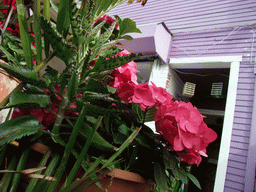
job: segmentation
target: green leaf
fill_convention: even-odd
[[[184,169],[180,167],[178,170],[179,170],[179,174],[180,180],[186,184],[188,183],[188,179],[187,176],[188,178],[186,171]]]
[[[112,4],[112,0],[101,0],[101,3],[98,9],[97,14],[98,16],[102,11],[106,11],[111,4]]]
[[[16,92],[11,95],[9,103],[7,106],[8,107],[25,108],[45,108],[50,105],[51,102],[50,97],[49,95],[43,94],[29,94],[21,92]]]
[[[22,47],[18,45],[13,43],[13,41],[12,43],[11,41],[7,43],[9,48],[13,51],[17,53],[17,54],[22,56],[23,57],[24,57],[24,53]]]
[[[86,86],[86,91],[90,92],[94,92],[104,94],[109,94],[109,92],[107,90],[106,86],[101,83],[101,82],[93,80],[91,80],[91,82],[90,80]]]
[[[156,183],[159,188],[164,191],[168,190],[168,180],[167,176],[165,172],[165,170],[160,163],[156,162],[154,164],[154,175]]]
[[[112,70],[116,68],[126,64],[131,61],[139,57],[142,54],[133,54],[133,53],[131,54],[122,56],[118,56],[113,58],[112,57],[106,60],[106,58],[100,57],[99,58],[95,64],[94,68],[91,70],[99,72],[101,71]]]
[[[55,153],[52,158],[44,173],[45,176],[51,176],[56,171],[57,165],[58,165],[60,160],[61,160],[61,155],[57,153]],[[35,187],[33,190],[33,192],[42,192],[47,191],[48,186],[49,182],[46,180],[41,180]]]
[[[112,0],[112,4],[111,5],[113,6],[120,0]]]
[[[81,100],[86,101],[93,101],[97,100],[104,99],[104,98],[109,96],[109,94],[103,94],[95,92],[85,91],[84,93],[83,91],[83,96]]]
[[[65,37],[67,36],[68,30],[70,26],[70,24],[69,10],[70,2],[72,1],[68,0],[61,0],[59,5],[58,10],[57,20],[56,27],[57,31]]]
[[[74,188],[78,189],[76,190],[81,190],[87,187],[87,185],[82,185],[81,187],[81,184],[86,182],[89,178],[92,182],[93,179],[93,182],[88,184],[91,184],[99,179],[97,178],[100,177],[100,175],[97,177],[96,173],[95,175],[95,170],[104,159],[104,156],[106,155],[101,155],[101,156],[97,158],[95,162],[86,169],[86,172],[82,178],[78,180],[78,179],[73,182],[61,191],[64,192],[68,192],[73,191]]]
[[[26,192],[29,192],[34,191],[34,187],[35,187],[39,180],[39,178],[32,178],[29,183],[27,187],[26,188]],[[38,168],[43,167],[46,165],[47,161],[49,158],[51,154],[51,152],[50,151],[46,151],[46,152],[42,158],[38,166],[37,166]],[[42,174],[43,170],[39,170],[41,171],[37,171],[37,174]]]
[[[110,93],[114,94],[116,92],[117,88],[112,87],[108,85],[107,84],[107,88]]]
[[[119,38],[123,38],[124,35],[128,33],[132,33],[136,32],[137,33],[141,33],[141,31],[137,28],[136,23],[136,22],[128,18],[126,18],[123,20],[121,20],[121,18],[119,16],[115,15],[115,18],[118,19],[119,27]]]
[[[90,48],[92,49],[96,49],[97,47],[101,46],[108,41],[111,36],[113,31],[114,31],[116,23],[117,23],[117,19],[116,21],[114,21],[111,25],[103,34],[98,37],[95,38],[94,43],[91,42]]]
[[[96,122],[95,123],[93,128],[89,134],[88,138],[78,157],[76,162],[68,176],[68,177],[65,182],[61,189],[63,189],[65,186],[70,185],[71,182],[74,178],[81,166],[82,162],[86,156],[88,150],[90,145],[91,145],[93,138],[96,132],[100,125],[103,118],[102,116],[99,116]]]
[[[33,14],[34,20],[33,27],[35,36],[36,50],[37,62],[40,63],[41,63],[42,59],[42,42],[41,27],[40,10],[40,0],[34,0],[34,7]]]
[[[107,167],[112,164],[113,161],[128,147],[136,137],[140,131],[141,130],[141,126],[140,128],[136,128],[132,133],[122,144],[119,148],[117,152],[112,155],[103,165],[101,169],[103,169]]]
[[[48,20],[50,20],[50,0],[43,0],[43,16]]]
[[[1,191],[5,192],[8,191],[9,186],[11,181],[12,181],[13,177],[13,174],[15,173],[5,173],[0,183],[2,183],[1,187]],[[9,165],[8,164],[7,170],[14,170],[16,168],[18,160],[18,156],[17,158],[16,153],[11,159]]]
[[[67,90],[67,94],[69,102],[73,102],[76,94],[77,86],[77,72],[78,71],[74,70],[68,85]]]
[[[29,147],[28,149],[27,149],[23,151],[18,163],[16,170],[16,171],[20,171],[24,169],[27,161],[30,149]],[[10,188],[11,188],[10,192],[16,192],[21,178],[21,174],[17,173],[15,173],[13,177],[12,184]]]
[[[48,0],[43,0],[43,15],[45,19],[49,21],[50,19],[50,1]],[[50,44],[47,38],[45,37],[44,36],[44,41],[45,53],[46,57],[48,57],[50,52]]]
[[[24,82],[27,83],[40,87],[45,88],[47,87],[46,83],[39,78],[37,74],[33,71],[32,70],[24,69],[13,66],[8,65],[0,61],[0,68],[4,69],[6,71],[11,75]]]
[[[0,124],[0,134],[1,132],[0,139],[0,145],[11,142],[11,141],[19,139],[25,136],[37,133],[41,128],[42,126],[39,122],[37,118],[33,116],[22,116],[10,120]]]
[[[27,66],[28,69],[32,70],[34,66],[33,67],[32,58],[31,43],[30,36],[28,31],[28,27],[26,15],[26,9],[24,5],[22,0],[18,0],[16,1],[17,5],[17,8],[19,25],[20,35],[22,43],[20,44],[22,45],[25,56],[25,58]]]
[[[41,17],[41,25],[44,32],[45,37],[50,44],[51,44],[52,48],[56,51],[56,55],[60,58],[65,62],[68,63],[76,53],[76,48],[68,43],[64,37],[64,36],[61,35],[50,22],[43,17]]]
[[[175,155],[171,154],[168,150],[166,146],[163,150],[163,158],[166,170],[167,169],[172,169],[170,170],[177,169],[178,169],[178,163],[179,163]]]
[[[155,114],[157,110],[156,108],[152,108],[148,110],[145,117],[145,122],[153,121],[154,119]]]
[[[131,134],[132,130],[124,124],[120,125],[118,129],[120,133],[125,134],[123,135],[129,136]]]
[[[9,61],[12,61],[15,66],[20,66],[20,65],[17,59],[10,54],[4,47],[0,45],[0,49],[6,56]]]
[[[128,164],[127,165],[126,170],[129,170],[130,167],[134,165],[137,161],[138,154],[139,152],[138,147],[136,144],[133,148],[133,150],[131,154],[129,159],[130,159]]]
[[[104,51],[101,51],[99,55],[99,56],[103,57],[108,58],[117,54],[121,52],[123,50],[121,49],[120,48],[115,46],[116,47],[112,47]]]
[[[80,45],[84,40],[85,42],[85,36],[86,32],[82,27],[82,21],[81,14],[79,14],[79,10],[75,2],[71,2],[70,11],[70,21],[72,29],[73,35],[73,43],[76,47],[80,47]]]
[[[173,191],[173,192],[177,192],[179,190],[180,184],[181,183],[180,180],[178,180],[172,177],[173,178],[169,180],[171,180],[171,187]]]
[[[106,151],[115,151],[116,149],[115,147],[108,142],[97,132],[95,132],[92,143],[92,146],[98,149]],[[88,125],[84,123],[82,129],[80,131],[81,135],[85,137],[85,138],[89,138],[91,132],[93,128]]]
[[[121,39],[125,39],[131,41],[134,39],[132,36],[128,35],[125,35],[121,37]]]
[[[82,18],[82,23],[83,29],[85,29],[87,31],[91,30],[92,28],[93,23],[95,18],[96,6],[96,4],[94,0],[86,0],[82,2],[82,5],[84,5],[84,8],[80,9],[80,13]]]
[[[201,186],[199,182],[196,178],[196,176],[195,178],[192,174],[188,173],[187,174],[188,178],[200,189],[201,189]]]

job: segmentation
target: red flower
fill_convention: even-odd
[[[16,4],[16,0],[2,0],[1,4],[4,5],[10,5],[12,8],[14,5],[14,11],[16,9],[15,4]],[[3,9],[1,10],[0,11],[0,12],[5,13],[9,12],[8,11],[8,9]]]
[[[38,120],[42,123],[43,127],[44,130],[55,122],[56,118],[55,114],[57,114],[59,110],[58,106],[59,106],[62,100],[62,99],[59,95],[55,93],[55,96],[51,95],[51,104],[49,108],[55,113],[52,113],[49,109],[49,111],[45,109],[27,109],[19,108],[14,111],[12,115],[12,118],[14,118],[25,115],[32,115],[38,118]],[[65,112],[65,116],[70,116],[75,117],[73,116],[78,116],[78,113],[74,111],[70,110],[66,110]],[[69,106],[70,109],[74,109],[77,107],[76,104],[73,104]],[[61,94],[58,84],[55,85],[55,90],[59,92]],[[48,89],[44,89],[45,92],[49,94],[51,94],[51,93]],[[83,95],[79,94],[78,93],[77,98],[81,98],[82,96]],[[65,88],[64,91],[62,92],[65,92]]]
[[[19,25],[20,24],[16,24],[15,29],[11,28],[12,27],[7,27],[6,30],[10,31],[10,33],[14,36],[19,37],[20,36]]]

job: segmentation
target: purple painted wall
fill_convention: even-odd
[[[177,33],[173,35],[173,42],[170,56],[174,58],[186,57],[209,56],[236,55],[243,55],[243,60],[240,64],[240,68],[239,75],[237,95],[231,143],[225,186],[225,191],[230,191],[235,192],[244,190],[244,184],[248,149],[251,125],[252,111],[254,88],[254,78],[255,78],[253,66],[250,62],[251,58],[251,53],[253,41],[252,39],[253,33],[251,27],[244,27],[239,30],[234,31],[233,28],[213,30],[200,32]],[[253,51],[252,55],[255,55],[255,51]],[[253,61],[254,63],[254,56]]]
[[[111,12],[110,15],[118,14],[122,18],[128,17],[134,20],[139,24],[145,24],[164,21],[168,28],[173,33],[170,57],[174,58],[216,56],[222,56],[243,55],[243,60],[240,65],[238,85],[234,119],[230,152],[228,162],[227,174],[225,181],[225,192],[236,192],[244,190],[244,185],[247,160],[249,143],[251,125],[254,88],[254,66],[250,63],[255,63],[256,47],[253,36],[256,36],[256,26],[252,25],[256,23],[256,0],[206,0],[202,2],[201,0],[160,0],[148,0],[148,3],[143,7],[135,3],[129,6],[124,3]]]

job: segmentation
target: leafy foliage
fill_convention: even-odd
[[[0,104],[1,108],[19,108],[31,115],[17,117],[0,124],[0,144],[3,150],[0,151],[2,158],[7,155],[5,148],[11,141],[17,140],[21,144],[22,156],[18,158],[14,153],[8,166],[9,170],[23,169],[29,149],[34,142],[45,144],[51,147],[51,152],[46,152],[40,163],[41,166],[47,166],[46,170],[40,170],[40,174],[46,176],[41,180],[33,178],[28,186],[27,191],[56,191],[59,183],[64,173],[68,175],[66,180],[62,186],[61,191],[71,191],[84,181],[89,180],[93,184],[101,175],[101,171],[107,168],[119,167],[131,170],[154,179],[161,190],[167,190],[175,184],[168,178],[176,178],[187,184],[188,177],[198,186],[200,185],[192,175],[187,173],[185,168],[179,165],[180,161],[174,158],[162,143],[162,138],[155,137],[154,132],[142,123],[152,119],[155,109],[143,112],[137,104],[124,104],[119,97],[115,94],[118,89],[110,86],[113,80],[112,71],[124,65],[140,56],[142,54],[132,54],[121,56],[115,56],[123,50],[116,46],[120,39],[133,40],[129,33],[140,33],[135,22],[128,18],[122,19],[115,15],[116,21],[110,23],[106,20],[98,19],[105,13],[125,0],[83,0],[80,6],[70,0],[62,0],[58,5],[48,0],[43,1],[43,14],[38,0],[34,1],[33,9],[34,15],[29,18],[26,17],[26,7],[21,0],[17,0],[18,18],[20,26],[20,38],[14,37],[8,32],[4,33],[2,42],[0,46],[4,58],[10,65],[0,61],[0,67],[21,82],[18,88],[8,96],[6,100]],[[3,189],[7,190],[12,186],[17,189],[20,178],[11,174],[5,174]],[[66,64],[64,71],[60,72],[49,66],[48,63],[55,55]],[[80,180],[75,182],[74,177],[81,167],[86,176]],[[57,12],[57,21],[50,17],[50,4]],[[46,70],[44,76],[39,76],[38,72],[46,66]],[[28,28],[31,24],[35,36],[35,40]],[[54,177],[58,181],[50,181],[45,178],[49,176]],[[33,135],[32,139],[21,138],[29,135]],[[159,157],[163,157],[163,161],[159,161]],[[96,172],[95,167],[100,167]],[[69,163],[74,161],[74,165]]]

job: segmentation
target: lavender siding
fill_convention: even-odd
[[[248,151],[250,133],[254,88],[254,79],[253,66],[250,62],[251,58],[252,44],[253,42],[252,37],[253,35],[251,27],[244,27],[239,30],[234,30],[233,28],[209,30],[206,30],[202,32],[187,32],[173,34],[173,42],[170,57],[174,58],[195,57],[211,56],[234,55],[243,55],[243,60],[240,65],[238,85],[237,95],[234,118],[233,128],[231,140],[231,144],[226,177],[225,184],[225,191],[243,191]],[[255,51],[253,50],[252,54],[255,55]]]
[[[256,23],[256,0],[207,0],[203,1],[199,0],[160,0],[149,0],[145,7],[140,6],[135,3],[129,6],[122,4],[109,14],[117,14],[122,18],[130,17],[139,24],[144,24],[164,21],[168,28],[173,34],[171,48],[170,58],[222,56],[242,55],[243,59],[240,64],[238,84],[235,111],[233,125],[230,150],[224,191],[229,192],[243,191],[244,187],[245,175],[247,160],[250,134],[254,91],[254,79],[255,79],[253,62],[255,62],[256,48],[253,37],[256,36],[256,32],[254,24]]]
[[[139,24],[147,24],[151,23],[164,21],[167,26],[172,33],[175,33],[187,31],[198,31],[206,29],[222,28],[226,28],[231,26],[235,27],[240,26],[249,25],[253,24],[256,19],[256,4],[255,0],[185,0],[148,0],[147,4],[143,7],[135,3],[128,6],[126,3],[121,4],[114,10],[110,12],[111,15],[118,14],[122,18],[128,17],[134,20]]]

